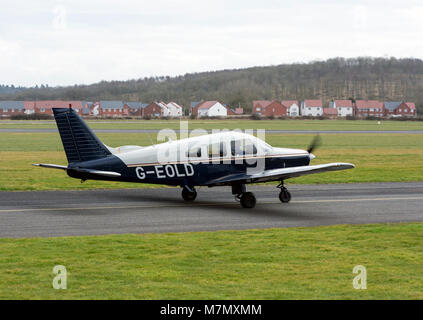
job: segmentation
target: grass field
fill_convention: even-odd
[[[344,226],[237,231],[227,231],[196,233],[125,235],[29,239],[0,239],[0,299],[423,299],[423,224],[412,224]],[[65,265],[68,275],[67,290],[53,290],[52,285],[54,265]],[[352,272],[354,265],[364,265],[367,270],[367,290],[353,290],[352,281],[355,276]]]
[[[341,161],[355,163],[356,169],[339,172],[312,175],[290,180],[289,183],[322,183],[367,182],[423,181],[423,139],[421,135],[402,134],[328,134],[322,135],[323,145],[314,153],[317,157],[312,163],[324,163]],[[30,165],[39,162],[61,164],[67,164],[58,133],[1,133],[0,152],[0,190],[43,190],[66,189],[121,188],[138,188],[152,185],[93,181],[88,181],[82,184],[77,180],[69,178],[63,171],[38,168]],[[127,144],[150,145],[150,137],[154,139],[155,135],[132,133],[125,134],[119,133],[103,133],[98,135],[103,142],[111,146],[115,146]],[[290,135],[282,134],[266,134],[266,141],[274,146],[300,148],[306,148],[314,136],[307,134]]]
[[[423,299],[423,223],[410,224],[349,226],[167,234],[121,235],[23,239],[0,239],[0,299],[419,299]],[[423,181],[423,140],[421,135],[405,134],[332,134],[322,135],[323,145],[315,153],[314,164],[341,161],[354,163],[358,167],[354,170],[306,176],[288,181],[292,183],[321,183],[407,181]],[[149,185],[91,181],[82,184],[77,180],[68,178],[63,171],[31,167],[32,163],[40,162],[62,164],[67,164],[58,133],[4,133],[0,134],[0,190],[40,190],[144,187]],[[256,127],[269,129],[316,130],[423,130],[419,122],[384,122],[380,127],[369,121],[260,121]],[[124,133],[100,133],[99,138],[109,146],[130,144],[149,145],[155,134]],[[305,149],[313,138],[312,134],[266,134],[266,141],[274,146]],[[112,122],[95,122],[94,128],[153,129],[178,127],[178,123],[170,121],[146,121],[139,123]],[[59,264],[66,266],[68,273],[68,290],[54,290],[52,286],[52,267]],[[365,265],[368,273],[368,290],[356,290],[351,286],[354,275],[351,271],[355,265]],[[199,120],[189,127],[230,128],[227,121],[207,120],[205,127]],[[54,123],[41,123],[15,122],[14,127],[55,127]],[[0,122],[0,129],[10,125]],[[240,128],[251,123],[241,122]]]
[[[363,131],[392,130],[396,131],[415,130],[423,130],[423,121],[388,121],[382,120],[379,126],[376,120],[272,120],[229,119],[213,120],[208,120],[189,120],[189,129],[203,128],[208,130],[215,129],[255,129],[278,130],[307,130],[311,131],[320,130],[340,131],[342,130]],[[89,126],[94,129],[161,129],[165,128],[176,129],[180,129],[180,124],[179,120],[87,120]],[[28,128],[56,128],[55,121],[20,121],[2,120],[0,123],[0,128]]]

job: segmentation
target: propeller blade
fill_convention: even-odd
[[[321,138],[319,134],[317,134],[313,139],[307,150],[308,153],[312,153],[316,148],[320,147],[321,143]]]

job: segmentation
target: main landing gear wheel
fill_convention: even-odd
[[[254,208],[256,204],[256,199],[253,193],[251,192],[244,192],[240,197],[240,202],[242,207],[247,208]]]
[[[197,195],[197,193],[195,189],[193,188],[192,187],[190,191],[188,188],[184,187],[182,191],[182,196],[185,201],[189,201],[190,202],[195,200]]]
[[[290,202],[291,198],[291,194],[290,193],[286,188],[282,188],[279,194],[279,198],[282,203],[286,203]]]

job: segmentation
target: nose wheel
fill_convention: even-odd
[[[185,201],[190,202],[194,201],[195,200],[197,196],[197,192],[196,192],[195,188],[193,188],[183,187],[182,192],[182,197]]]
[[[282,203],[286,203],[290,202],[291,198],[291,194],[286,187],[285,188],[282,181],[278,186],[279,189],[280,187],[279,199]]]

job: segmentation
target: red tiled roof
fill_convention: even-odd
[[[217,101],[205,101],[203,102],[196,107],[199,109],[208,109],[210,108],[217,103],[219,102]]]
[[[350,100],[335,100],[336,107],[352,107],[352,101]]]
[[[415,104],[414,102],[406,102],[406,104],[411,110],[415,110],[416,109]]]
[[[253,101],[253,107],[257,107],[259,105],[263,108],[265,108],[273,102],[275,100],[269,101],[271,100],[256,100],[258,101]]]
[[[78,109],[82,109],[82,102],[80,101],[65,101],[45,100],[41,100],[39,101],[25,101],[24,104],[24,108],[27,110],[31,110],[35,108],[33,107],[40,108],[48,109],[53,108],[68,108],[70,103],[72,106],[72,108]]]
[[[281,104],[288,108],[289,108],[294,104],[298,105],[296,106],[300,105],[298,103],[298,101],[294,100],[284,100],[280,102],[282,103]]]
[[[326,115],[338,115],[338,112],[336,108],[324,108],[323,110],[323,114]]]
[[[320,100],[305,100],[306,107],[322,107],[322,101]]]
[[[280,103],[279,101],[275,100],[257,100],[253,101],[253,107],[257,107],[259,105],[264,109],[265,109],[273,103],[275,102]]]
[[[367,109],[371,108],[376,109],[383,109],[383,102],[378,101],[374,100],[357,100],[356,103],[356,107],[359,109]]]

